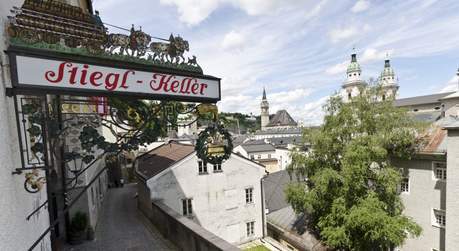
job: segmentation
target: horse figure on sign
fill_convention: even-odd
[[[141,28],[139,30],[135,30],[133,25],[129,36],[124,34],[109,34],[107,41],[106,48],[109,48],[109,52],[112,54],[115,49],[119,48],[119,55],[127,55],[139,57],[143,56],[146,52],[151,41],[151,37],[147,34],[142,31]]]
[[[150,49],[153,53],[152,60],[160,59],[160,61],[168,61],[175,64],[184,63],[185,59],[183,55],[185,51],[189,51],[189,45],[188,41],[184,40],[182,37],[178,36],[175,37],[171,34],[169,38],[169,43],[159,42],[152,42],[150,45]],[[180,61],[181,58],[181,63]]]

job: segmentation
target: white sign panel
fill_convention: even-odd
[[[108,92],[114,92],[118,94],[126,93],[156,97],[169,96],[172,100],[175,96],[190,100],[220,100],[220,83],[219,79],[184,76],[151,71],[153,72],[124,69],[87,64],[68,61],[51,60],[25,56],[16,56],[18,84],[41,88],[58,89],[58,88],[91,91],[89,90]]]

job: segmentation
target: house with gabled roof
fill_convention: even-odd
[[[197,157],[194,146],[171,141],[148,152],[138,157],[135,162],[135,170],[139,179],[138,186],[138,195],[139,207],[144,213],[151,209],[152,203],[159,202],[165,205],[172,210],[188,218],[206,230],[234,245],[238,245],[262,238],[264,234],[264,201],[261,184],[261,179],[266,174],[263,166],[240,155],[234,154],[220,165],[212,165],[204,162]]]

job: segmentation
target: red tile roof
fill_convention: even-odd
[[[142,176],[146,179],[150,179],[161,172],[194,152],[194,146],[192,145],[181,144],[176,142],[172,142],[160,146],[142,155],[137,158],[136,168],[136,172]]]

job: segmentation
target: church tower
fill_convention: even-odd
[[[390,64],[390,60],[386,58],[384,68],[379,78],[379,83],[382,87],[383,91],[383,94],[382,99],[384,100],[387,98],[396,98],[397,96],[397,92],[399,88],[398,82],[394,71]]]
[[[347,102],[351,100],[353,96],[354,97],[360,95],[360,90],[366,86],[366,82],[362,80],[361,75],[361,69],[359,64],[357,61],[357,57],[355,53],[354,52],[351,56],[351,61],[347,68],[346,75],[347,73],[347,78],[345,82],[343,83],[342,87],[343,91],[342,92],[343,100]]]
[[[261,107],[261,116],[260,114],[261,120],[261,130],[265,130],[267,125],[269,124],[269,104],[266,97],[266,92],[264,88],[263,89],[263,95],[260,107]]]

